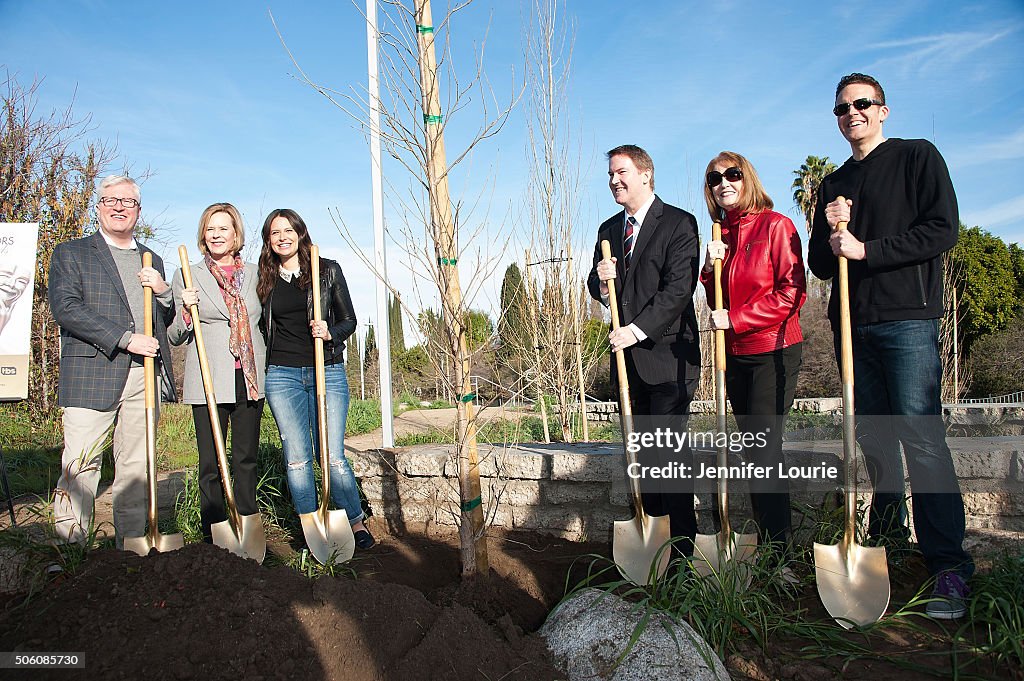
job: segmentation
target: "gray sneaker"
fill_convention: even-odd
[[[960,575],[952,571],[943,571],[937,576],[935,586],[931,598],[926,607],[926,614],[934,619],[951,620],[962,618],[967,612],[967,596],[971,591]]]

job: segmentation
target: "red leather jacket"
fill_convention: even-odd
[[[800,238],[795,226],[788,217],[773,211],[765,211],[753,214],[730,212],[723,226],[723,240],[728,246],[723,264],[722,282],[724,303],[732,328],[725,332],[727,354],[747,355],[771,352],[801,342],[803,338],[799,322],[799,311],[806,299],[806,283]],[[707,291],[709,304],[714,308],[714,291],[713,272],[702,271],[700,279]]]

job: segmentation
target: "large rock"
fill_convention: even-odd
[[[652,614],[643,631],[629,652],[617,667],[616,661],[626,649],[635,629],[645,614],[641,608],[614,595],[595,589],[584,589],[563,602],[550,616],[540,631],[558,664],[567,670],[569,681],[602,679],[608,681],[647,681],[651,680],[722,681],[730,678],[725,666],[704,640],[686,622],[676,622],[662,612]]]

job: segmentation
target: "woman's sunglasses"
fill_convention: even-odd
[[[849,113],[851,105],[858,111],[863,111],[874,105],[884,106],[884,102],[876,99],[866,98],[859,98],[850,103],[842,103],[838,104],[834,107],[833,112],[836,117],[840,117]]]
[[[717,187],[722,182],[723,178],[731,182],[736,182],[743,179],[743,172],[737,167],[731,167],[722,172],[714,171],[708,172],[706,177],[707,185],[711,188]]]

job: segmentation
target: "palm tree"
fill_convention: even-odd
[[[836,170],[837,166],[826,157],[820,157],[809,155],[799,169],[792,172],[796,177],[792,184],[794,203],[801,211],[805,218],[807,232],[810,234],[816,200],[817,189],[824,177]]]

